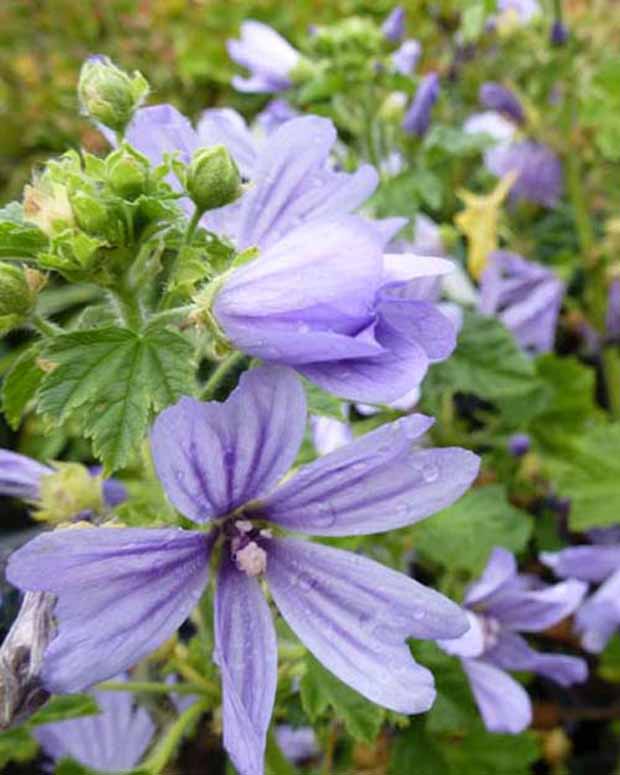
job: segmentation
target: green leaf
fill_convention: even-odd
[[[471,731],[460,740],[444,748],[450,765],[449,772],[457,775],[530,775],[531,767],[540,757],[538,743],[533,733],[526,732],[517,735],[490,733],[480,723],[476,729]]]
[[[339,399],[303,378],[309,413],[322,416],[331,417],[345,423],[342,400]]]
[[[280,749],[274,736],[273,732],[269,732],[267,739],[267,743],[265,755],[265,763],[266,775],[296,775],[298,771],[288,760]]]
[[[300,688],[302,705],[311,721],[315,721],[331,706],[337,718],[343,721],[347,730],[355,739],[370,743],[375,740],[380,730],[385,714],[383,709],[367,700],[343,683],[321,665],[312,655],[308,654],[306,658],[306,671],[302,679]]]
[[[23,727],[20,727],[3,732],[0,732],[0,768],[12,761],[19,762],[26,762],[34,758],[38,750],[38,746],[36,742],[30,735],[27,729]]]
[[[5,377],[2,388],[2,399],[3,411],[8,423],[13,429],[17,429],[28,404],[34,398],[44,376],[44,372],[36,365],[40,354],[40,344],[35,344],[20,354]]]
[[[99,708],[95,700],[92,696],[84,694],[79,694],[75,695],[70,695],[54,696],[38,711],[28,719],[28,726],[35,726],[83,716],[94,715],[100,713]]]
[[[427,732],[425,728],[425,719],[421,717],[412,718],[409,728],[396,739],[391,751],[388,775],[402,775],[406,773],[415,773],[415,775],[436,775],[447,773],[448,764],[444,757],[440,746]]]
[[[559,495],[570,498],[571,504],[569,524],[571,530],[579,532],[595,527],[601,527],[617,524],[620,508],[620,454],[620,423],[595,425],[585,430],[581,436],[571,438],[571,444],[567,443],[557,458],[547,459],[546,463],[556,490]]]
[[[24,221],[21,205],[13,203],[0,210],[0,257],[35,257],[39,251],[43,250],[48,245],[48,239],[37,227]]]
[[[507,499],[505,488],[498,483],[471,490],[456,503],[433,517],[418,524],[413,530],[414,545],[424,556],[452,570],[461,569],[475,575],[482,571],[492,549],[496,546],[502,546],[515,553],[524,549],[531,534],[532,522],[530,515],[514,507]]]
[[[605,680],[611,683],[620,683],[620,637],[617,633],[610,640],[606,646],[600,657],[598,669],[598,674]]]
[[[45,376],[39,392],[39,410],[62,422],[79,412],[86,436],[92,438],[95,454],[103,461],[106,474],[124,466],[143,438],[152,412],[161,410],[185,394],[190,395],[194,392],[193,347],[181,334],[162,328],[151,328],[140,334],[121,328],[108,327],[94,330],[69,333],[56,337],[44,348],[43,356],[57,367]]]

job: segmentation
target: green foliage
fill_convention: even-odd
[[[181,395],[191,395],[194,391],[193,348],[180,333],[154,326],[141,334],[123,328],[108,328],[64,334],[54,337],[44,348],[43,357],[54,365],[54,369],[46,374],[40,388],[38,410],[62,422],[78,413],[84,425],[84,433],[93,440],[95,454],[103,461],[106,472],[111,472],[126,465],[145,433],[153,411],[158,411],[175,402]]]
[[[21,727],[6,731],[0,732],[0,767],[4,767],[10,762],[27,762],[35,757],[38,749],[37,743],[30,735],[27,729]]]
[[[584,124],[592,128],[598,149],[605,159],[615,162],[620,161],[620,57],[614,56],[601,63],[587,87],[582,93],[581,104],[581,118]]]
[[[356,739],[370,743],[376,739],[385,715],[384,709],[370,702],[344,684],[318,662],[312,655],[308,654],[305,663],[305,672],[300,685],[302,706],[310,720],[314,722],[324,715],[330,706],[335,716],[343,722],[350,735]]]
[[[415,526],[413,530],[414,547],[424,556],[451,570],[460,569],[476,575],[482,571],[492,549],[497,545],[518,553],[524,549],[531,534],[532,522],[530,515],[512,506],[507,499],[505,487],[499,484],[494,484],[472,490],[464,495],[457,503]]]
[[[343,404],[341,400],[305,379],[303,379],[309,413],[344,421]]]
[[[90,695],[78,695],[61,695],[52,697],[45,705],[32,716],[28,719],[29,726],[36,726],[84,716],[93,715],[99,713],[99,708],[94,698]]]
[[[41,348],[38,342],[23,351],[15,361],[5,377],[2,387],[2,404],[4,414],[10,426],[16,430],[28,405],[34,398],[43,378],[44,374],[38,364]]]

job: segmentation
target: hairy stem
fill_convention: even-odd
[[[204,386],[201,392],[201,400],[211,400],[216,393],[218,388],[232,371],[241,364],[245,357],[243,353],[236,351],[219,364],[210,376]]]
[[[35,313],[31,316],[30,321],[31,325],[41,334],[45,337],[51,337],[63,333],[63,329],[56,324],[48,320],[38,313]]]

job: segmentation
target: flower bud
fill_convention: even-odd
[[[107,208],[94,196],[82,190],[79,190],[70,195],[70,201],[77,225],[84,231],[89,234],[100,234],[105,228],[108,218]]]
[[[122,132],[131,119],[135,111],[141,104],[149,92],[148,82],[139,72],[135,72],[130,76],[111,62],[107,57],[97,56],[86,60],[81,69],[78,87],[78,95],[83,111],[97,121],[118,132]]]
[[[25,220],[36,225],[44,233],[49,237],[53,236],[60,231],[74,224],[74,218],[66,187],[60,184],[47,182],[43,180],[37,180],[32,186],[28,185],[24,190],[23,212]]]
[[[0,316],[14,315],[21,317],[27,316],[34,306],[36,295],[31,288],[24,267],[8,263],[0,263]]]
[[[38,506],[34,516],[37,520],[58,524],[72,520],[81,514],[102,512],[104,506],[102,480],[100,476],[92,476],[86,467],[73,463],[56,463],[54,472],[43,476],[40,480]]]
[[[106,161],[107,177],[110,186],[115,193],[125,199],[131,200],[139,196],[144,190],[148,174],[148,161],[126,146],[123,146],[110,155]]]
[[[242,193],[240,173],[233,159],[225,147],[220,145],[200,149],[194,153],[187,172],[186,188],[189,195],[199,211],[204,212],[224,206],[236,200]]]

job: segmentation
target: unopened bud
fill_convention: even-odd
[[[24,190],[23,212],[25,220],[34,224],[49,237],[53,236],[60,231],[73,225],[74,221],[73,211],[69,199],[66,186],[41,180],[35,182],[33,186],[27,185]]]
[[[102,478],[98,476],[92,476],[88,469],[79,464],[71,463],[55,463],[56,469],[53,473],[43,476],[40,481],[37,508],[33,515],[38,520],[58,524],[71,520],[81,515],[100,513],[103,509],[103,501]]]
[[[36,295],[30,287],[26,273],[23,267],[5,262],[0,264],[0,316],[14,315],[19,316],[26,316],[32,309],[36,300]]]
[[[83,110],[95,120],[118,132],[122,132],[130,121],[135,111],[143,102],[149,91],[148,81],[138,72],[134,72],[131,76],[113,64],[106,56],[91,57],[83,64],[80,74],[78,86],[78,95]]]
[[[108,156],[106,162],[107,178],[111,188],[118,195],[125,199],[131,200],[143,193],[148,175],[148,161],[138,153],[126,146],[123,146]]]
[[[227,149],[222,144],[200,149],[194,153],[188,169],[186,185],[187,192],[199,211],[204,212],[224,206],[236,200],[242,194],[241,178],[238,168]]]
[[[108,214],[105,205],[94,196],[84,191],[80,190],[71,194],[70,199],[71,204],[77,225],[84,231],[89,234],[101,234],[105,228],[108,218]]]

